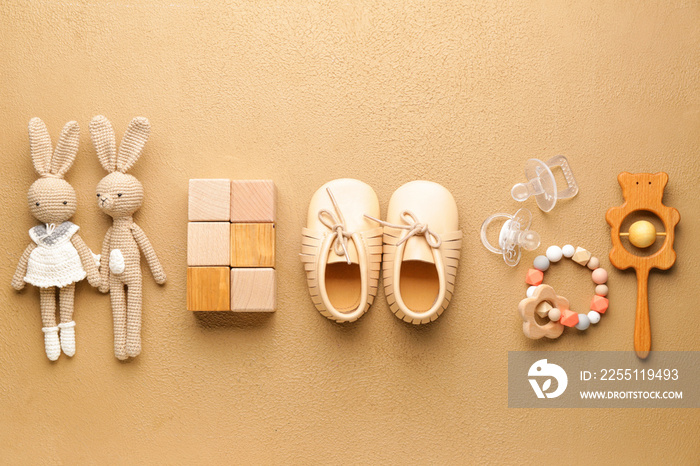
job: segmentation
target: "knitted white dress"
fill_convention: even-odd
[[[79,227],[71,222],[67,221],[57,226],[51,233],[47,235],[47,225],[36,226],[29,230],[29,236],[38,245],[31,253],[29,258],[27,272],[24,281],[38,287],[44,288],[53,287],[63,287],[75,282],[83,280],[87,275],[82,265],[78,252],[70,241],[72,236],[78,231]]]

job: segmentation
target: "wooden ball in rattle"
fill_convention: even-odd
[[[629,241],[635,246],[639,248],[646,248],[652,245],[656,240],[657,233],[655,227],[651,222],[644,220],[640,220],[632,224],[629,229]]]

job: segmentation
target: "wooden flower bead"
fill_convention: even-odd
[[[528,338],[535,339],[539,339],[545,337],[552,339],[558,338],[562,333],[564,329],[563,325],[557,322],[551,321],[544,325],[539,325],[535,317],[537,306],[546,301],[556,308],[565,309],[569,309],[569,303],[567,299],[557,295],[552,287],[547,285],[540,285],[534,291],[533,296],[520,301],[518,308],[519,314],[523,322],[523,332]]]

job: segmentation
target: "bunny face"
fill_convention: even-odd
[[[54,151],[46,125],[42,120],[35,117],[29,121],[29,134],[31,158],[36,171],[41,177],[32,184],[28,192],[28,205],[33,216],[43,223],[61,223],[72,217],[77,207],[77,199],[75,190],[62,178],[72,165],[78,151],[79,129],[77,122],[73,121],[66,123]]]
[[[138,210],[142,204],[144,195],[142,184],[136,178],[131,175],[118,172],[113,172],[105,177],[98,183],[96,192],[97,196],[98,207],[113,218],[128,217]]]
[[[28,192],[28,206],[33,216],[42,223],[52,223],[59,224],[71,218],[75,213],[77,206],[77,199],[75,191],[69,183],[62,179],[54,178],[40,178],[33,183]]]

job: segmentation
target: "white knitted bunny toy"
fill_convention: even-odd
[[[91,286],[98,287],[100,280],[96,258],[77,233],[79,227],[69,221],[77,209],[77,200],[74,188],[62,178],[73,163],[78,151],[79,127],[76,121],[68,122],[64,127],[52,156],[51,140],[45,124],[38,118],[33,118],[29,124],[29,132],[31,156],[35,169],[41,177],[32,184],[28,192],[28,205],[34,217],[43,223],[29,230],[31,241],[21,257],[12,281],[12,286],[19,291],[28,283],[40,288],[40,303],[47,358],[54,361],[59,357],[61,350],[68,356],[75,355],[75,323],[73,319],[75,283],[87,277]],[[56,288],[59,293],[60,324],[56,325]]]

